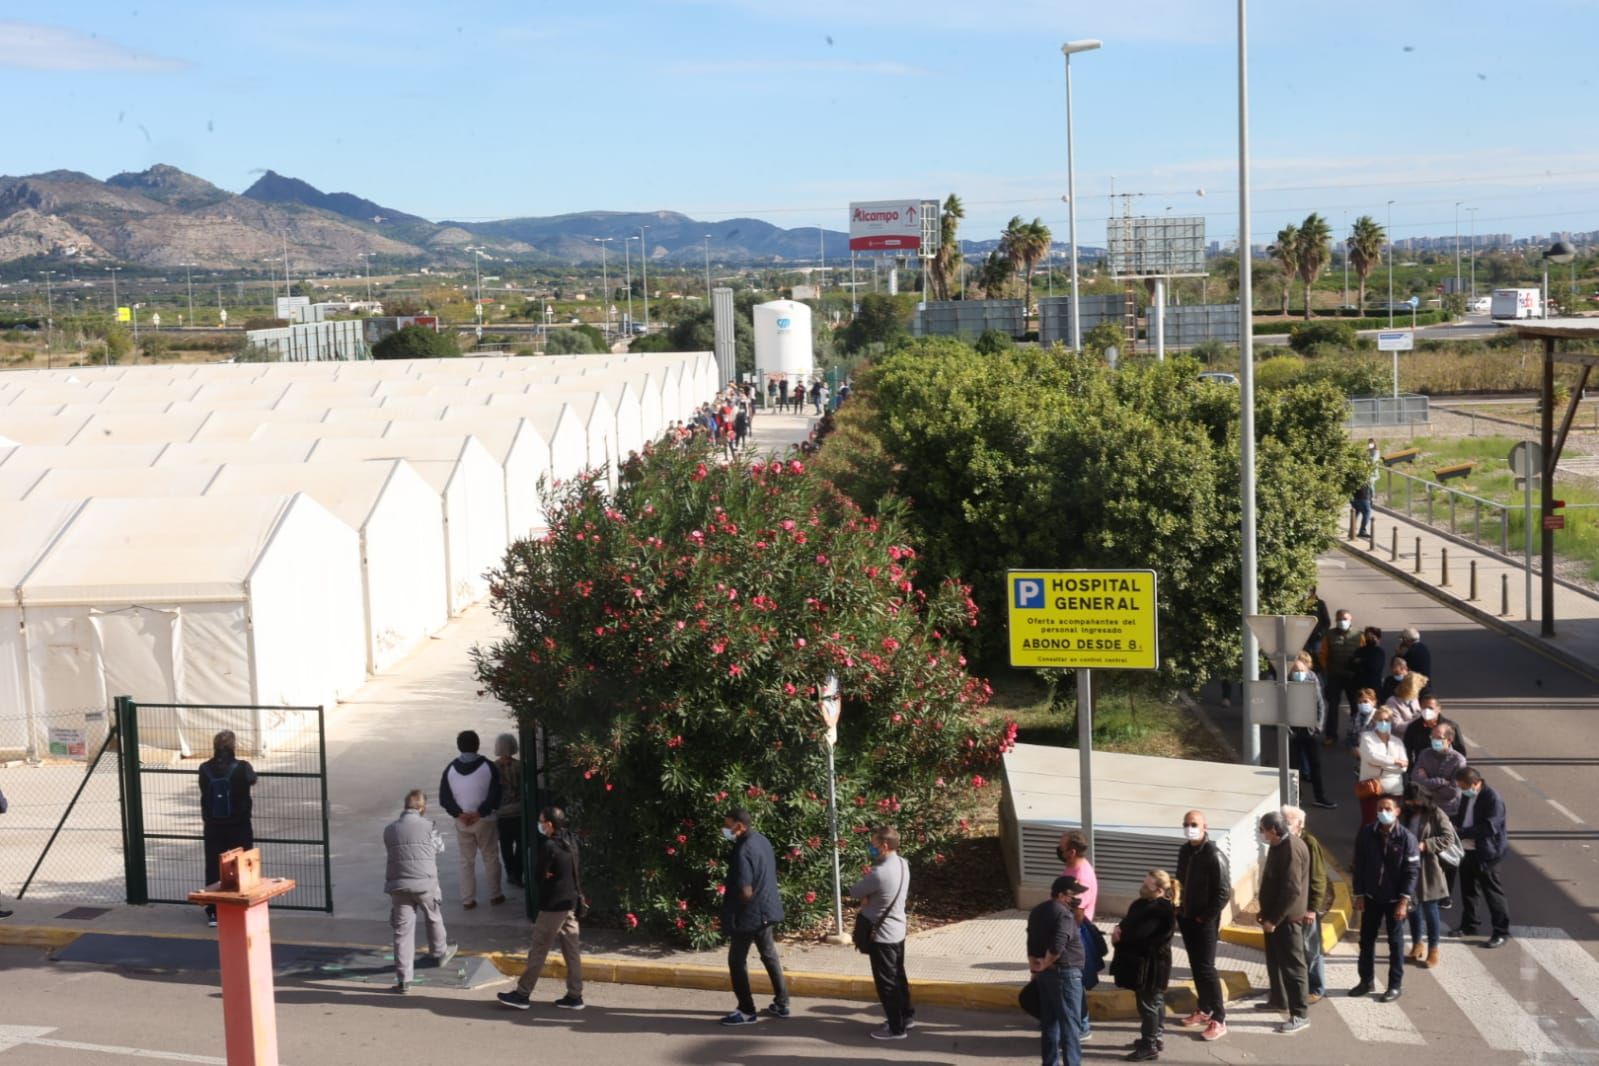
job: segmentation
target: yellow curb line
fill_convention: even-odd
[[[0,946],[60,948],[70,944],[86,931],[82,930],[55,927],[0,925]]]
[[[1334,902],[1322,919],[1322,943],[1324,952],[1330,952],[1353,926],[1352,896],[1346,880],[1334,880],[1333,884]],[[1265,934],[1259,926],[1226,925],[1220,929],[1220,939],[1225,942],[1261,951],[1265,951]],[[1329,861],[1343,875],[1342,869],[1329,855]]]

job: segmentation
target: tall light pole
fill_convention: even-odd
[[[1470,241],[1471,258],[1470,269],[1470,277],[1471,295],[1474,301],[1476,296],[1475,287],[1475,264],[1476,260],[1475,227],[1476,207],[1468,207],[1467,210],[1470,217],[1471,234]]]
[[[372,300],[372,296],[370,266],[370,259],[374,253],[370,252],[359,253],[363,260],[365,276],[366,294],[366,300],[370,304]]]
[[[1545,319],[1549,318],[1549,263],[1564,264],[1574,262],[1575,252],[1571,245],[1562,240],[1556,240],[1545,252],[1543,257],[1542,312],[1541,317]]]
[[[1076,208],[1072,104],[1071,55],[1099,49],[1102,42],[1092,39],[1065,42],[1060,48],[1064,59],[1066,106],[1066,129],[1068,180],[1067,194],[1070,253],[1070,302],[1072,346],[1074,353],[1081,353],[1080,305],[1079,300],[1078,250],[1076,230]]]
[[[123,268],[113,266],[105,268],[111,274],[112,290],[112,311],[113,319],[115,319],[119,305],[119,301],[117,295],[117,284],[116,275]]]
[[[192,266],[195,265],[192,261],[183,263],[186,269],[186,277],[188,296],[188,310],[189,324],[192,328],[195,324],[192,279]]]
[[[51,356],[52,348],[53,322],[53,288],[52,284],[54,271],[43,271],[46,278],[47,294],[46,345],[47,353],[47,368],[53,366],[53,361]]]
[[[1391,329],[1394,324],[1394,293],[1393,289],[1394,277],[1394,242],[1391,221],[1391,210],[1395,200],[1387,200],[1387,228],[1386,233],[1388,248],[1388,324]]]
[[[610,333],[609,298],[607,252],[606,245],[615,238],[594,238],[596,243],[600,243],[602,252],[602,299],[601,304],[603,328],[603,333],[608,340]]]
[[[704,235],[704,250],[705,278],[707,297],[707,307],[711,298],[711,279],[709,253],[709,246],[710,234]]]
[[[1241,546],[1241,598],[1243,662],[1243,681],[1258,680],[1259,649],[1254,635],[1246,620],[1258,611],[1257,568],[1255,438],[1252,316],[1253,310],[1250,211],[1250,184],[1248,120],[1247,0],[1237,0],[1238,84],[1239,268]],[[1243,755],[1246,763],[1260,763],[1260,728],[1245,721]]]
[[[1462,202],[1456,201],[1455,206],[1455,242],[1456,278],[1455,293],[1459,295],[1462,280],[1459,214]]]
[[[641,280],[644,320],[644,330],[647,335],[649,328],[649,300],[647,278],[647,261],[648,257],[647,244],[644,233],[648,226],[640,226],[641,256]]]
[[[624,241],[625,274],[627,297],[627,314],[628,330],[630,337],[634,332],[633,305],[631,287],[630,252],[630,242],[636,238],[630,235]]]
[[[1349,272],[1348,243],[1349,229],[1347,215],[1347,210],[1343,214],[1343,237],[1341,241],[1341,247],[1343,263],[1343,304],[1347,307],[1349,303]]]

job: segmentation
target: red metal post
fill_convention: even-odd
[[[217,908],[227,1063],[231,1066],[278,1066],[273,973],[268,902],[295,889],[293,879],[261,879],[259,850],[234,849],[220,856],[221,881],[187,897],[192,902]]]

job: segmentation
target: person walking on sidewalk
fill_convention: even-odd
[[[1371,521],[1373,508],[1373,489],[1370,483],[1363,481],[1357,488],[1351,500],[1351,504],[1355,513],[1359,518],[1359,527],[1355,537],[1360,538],[1367,537]]]
[[[1284,805],[1280,809],[1292,832],[1305,843],[1309,857],[1309,883],[1306,913],[1299,919],[1304,940],[1307,974],[1307,1002],[1313,1005],[1326,995],[1325,968],[1322,946],[1322,917],[1331,907],[1333,900],[1332,883],[1329,875],[1330,863],[1318,839],[1306,829],[1306,813],[1298,806]],[[1278,1004],[1277,1009],[1287,1009],[1284,1005]]]
[[[1168,871],[1158,869],[1148,872],[1140,887],[1139,894],[1112,933],[1115,955],[1110,970],[1117,986],[1133,990],[1140,1023],[1140,1036],[1126,1060],[1131,1061],[1156,1061],[1164,1047],[1163,1035],[1166,991],[1170,981],[1172,962],[1171,942],[1176,928],[1176,904],[1181,890]]]
[[[871,937],[867,949],[875,988],[886,1017],[885,1025],[872,1031],[871,1036],[879,1040],[899,1040],[905,1038],[915,1019],[905,967],[907,924],[905,907],[910,880],[908,864],[899,853],[899,834],[893,824],[877,827],[870,835],[868,849],[875,864],[873,870],[852,886],[848,895],[863,901],[859,919],[871,922]]]
[[[1449,933],[1451,937],[1471,936],[1477,932],[1477,895],[1481,894],[1490,916],[1491,935],[1485,946],[1492,949],[1503,946],[1510,934],[1508,910],[1500,876],[1500,865],[1508,849],[1505,805],[1497,792],[1485,783],[1479,771],[1469,766],[1456,776],[1462,799],[1454,819],[1464,853],[1459,872],[1462,900],[1462,917],[1460,926]]]
[[[491,906],[503,903],[499,849],[495,812],[501,804],[499,776],[492,762],[479,755],[480,739],[476,731],[466,730],[457,735],[458,757],[449,764],[440,779],[440,804],[455,820],[459,853],[460,884],[463,910],[472,910],[477,906],[476,857],[481,854],[489,889]]]
[[[1097,874],[1088,858],[1089,847],[1086,835],[1080,830],[1071,830],[1061,835],[1057,847],[1057,856],[1063,865],[1062,875],[1073,878],[1083,886],[1079,907],[1080,936],[1084,952],[1080,999],[1080,1038],[1084,1043],[1092,1037],[1092,1024],[1086,992],[1097,982],[1097,974],[1104,961],[1096,952],[1099,935],[1093,926],[1097,904],[1098,890]]]
[[[1361,917],[1358,983],[1348,995],[1361,998],[1373,990],[1376,942],[1379,930],[1386,927],[1389,953],[1387,987],[1378,1000],[1387,1004],[1401,997],[1404,972],[1404,940],[1406,919],[1416,894],[1420,871],[1420,857],[1416,839],[1399,821],[1399,805],[1395,797],[1383,796],[1378,802],[1376,823],[1363,826],[1356,837],[1352,878],[1353,907]]]
[[[1289,831],[1287,822],[1279,811],[1269,811],[1260,818],[1258,827],[1262,840],[1269,846],[1258,895],[1259,911],[1257,919],[1266,936],[1266,958],[1272,999],[1285,1005],[1290,1018],[1274,1030],[1280,1034],[1294,1035],[1309,1027],[1308,1010],[1308,978],[1300,920],[1309,908],[1309,852],[1304,842]]]
[[[1183,818],[1183,828],[1187,841],[1180,848],[1176,866],[1176,876],[1181,888],[1179,900],[1178,921],[1195,986],[1197,1009],[1177,1023],[1182,1028],[1202,1027],[1201,1038],[1206,1041],[1216,1041],[1227,1034],[1225,997],[1215,961],[1220,927],[1231,897],[1231,878],[1226,856],[1209,837],[1206,818],[1202,811],[1191,810]]]
[[[559,944],[566,971],[566,994],[555,1002],[556,1007],[572,1010],[584,1009],[579,917],[583,910],[580,862],[577,840],[568,827],[565,811],[560,806],[547,806],[539,812],[537,827],[541,839],[535,873],[540,909],[534,923],[524,971],[515,989],[496,996],[499,1002],[514,1009],[525,1010],[531,1006],[531,997],[552,947]]]
[[[1085,887],[1073,877],[1062,875],[1052,882],[1050,898],[1030,910],[1026,927],[1026,947],[1028,966],[1039,992],[1042,1059],[1043,1066],[1081,1066],[1081,974],[1085,961],[1083,944],[1080,934],[1080,899]]]
[[[747,968],[748,952],[753,944],[773,986],[774,1000],[765,1010],[772,1017],[785,1018],[790,1014],[788,991],[775,941],[775,927],[785,916],[778,885],[775,855],[769,840],[753,827],[749,811],[737,807],[725,815],[722,834],[732,845],[724,887],[721,918],[722,930],[730,939],[728,962],[733,991],[737,1001],[736,1009],[721,1019],[722,1026],[750,1025],[758,1021]]]
[[[444,841],[427,817],[425,793],[418,788],[406,794],[401,816],[384,828],[383,837],[386,853],[385,890],[390,897],[396,980],[390,991],[401,994],[408,993],[414,973],[416,920],[419,913],[426,925],[430,954],[439,968],[447,965],[457,952],[457,946],[448,942],[447,932],[439,908],[441,894],[437,871],[437,855],[445,849]]]
[[[254,846],[253,839],[251,790],[259,779],[250,763],[236,758],[236,734],[230,730],[222,730],[213,737],[213,758],[201,765],[198,771],[203,827],[204,875],[207,887],[220,881],[219,862],[221,854],[236,848],[250,849]],[[206,905],[205,910],[208,926],[217,926],[215,905]]]
[[[519,743],[515,733],[502,733],[495,739],[495,763],[501,786],[500,805],[495,812],[496,828],[505,880],[515,887],[524,887],[523,822],[522,794],[523,788],[523,763],[517,758]]]
[[[1409,924],[1412,946],[1408,959],[1431,970],[1439,964],[1439,940],[1441,928],[1440,902],[1450,895],[1451,888],[1444,869],[1461,859],[1459,840],[1450,817],[1436,806],[1428,792],[1417,781],[1406,784],[1402,824],[1417,840],[1420,857],[1420,874],[1414,903],[1410,909]]]

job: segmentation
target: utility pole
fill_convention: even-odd
[[[648,334],[649,324],[649,299],[647,277],[647,261],[648,257],[647,248],[644,232],[647,226],[640,226],[641,256],[641,279],[645,333]]]
[[[628,333],[631,337],[634,332],[633,304],[632,300],[630,260],[630,243],[635,237],[627,236],[624,241],[625,271]]]
[[[192,279],[192,262],[185,262],[188,297],[188,301],[189,323],[192,328],[195,324]]]
[[[1391,222],[1391,210],[1394,200],[1388,200],[1387,205],[1387,229],[1386,233],[1388,248],[1388,325],[1391,330],[1394,323],[1394,243]]]
[[[1476,260],[1475,227],[1476,207],[1468,207],[1468,212],[1470,216],[1471,230],[1471,252],[1470,275],[1471,295],[1474,300],[1476,296],[1475,283],[1475,264]]]
[[[1459,295],[1462,280],[1461,271],[1461,259],[1459,213],[1462,202],[1456,201],[1455,206],[1455,262],[1456,270],[1455,283],[1455,293]]]
[[[1248,122],[1247,0],[1237,0],[1238,90],[1239,254],[1240,377],[1241,551],[1241,574],[1243,679],[1246,683],[1258,679],[1259,646],[1247,620],[1256,613],[1258,600],[1253,342],[1252,321],[1253,300],[1252,283]],[[1244,731],[1244,762],[1260,764],[1260,737],[1258,725],[1246,724]]]

